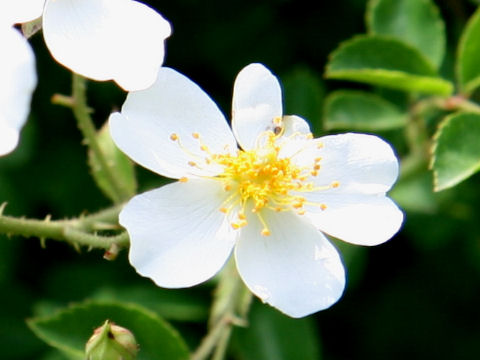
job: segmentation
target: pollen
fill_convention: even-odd
[[[317,190],[311,178],[318,173],[320,158],[312,159],[310,166],[300,166],[296,164],[289,158],[279,156],[281,148],[276,142],[277,137],[274,131],[262,133],[262,138],[257,141],[257,147],[251,150],[239,150],[234,154],[217,154],[212,157],[212,161],[224,168],[223,173],[215,177],[222,182],[224,190],[230,193],[226,201],[222,205],[222,209],[239,209],[238,220],[230,223],[235,230],[247,225],[246,211],[255,215],[263,226],[262,235],[269,236],[271,232],[264,218],[264,210],[268,209],[276,212],[287,211],[294,211],[298,214],[305,214],[304,206],[307,199],[301,194]]]
[[[235,152],[229,151],[228,146],[223,153],[213,153],[204,142],[200,133],[194,132],[190,134],[203,154],[199,154],[189,146],[185,146],[177,133],[171,133],[170,139],[176,142],[190,159],[186,163],[191,167],[202,170],[207,170],[209,166],[223,169],[219,174],[205,177],[221,182],[222,188],[226,195],[218,210],[227,216],[231,227],[237,231],[256,219],[261,227],[260,232],[262,236],[269,236],[274,230],[269,225],[269,211],[276,212],[291,211],[298,215],[304,215],[311,206],[319,207],[322,211],[328,207],[323,203],[307,201],[306,193],[338,188],[340,184],[337,180],[324,185],[318,183],[318,176],[322,169],[321,163],[323,159],[319,156],[312,157],[310,161],[302,161],[301,165],[295,162],[293,158],[282,156],[282,147],[285,143],[283,136],[283,127],[278,132],[276,129],[263,132],[256,140],[254,149],[245,150],[239,149]],[[274,118],[272,122],[280,128],[282,124],[281,118]],[[315,145],[319,149],[323,148],[323,143],[317,141]],[[185,176],[178,180],[184,182],[189,181]],[[303,149],[299,149],[296,154],[300,153]],[[309,147],[309,142],[305,149]]]

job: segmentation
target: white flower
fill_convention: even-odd
[[[0,21],[0,43],[3,49],[2,62],[0,68],[0,155],[4,155],[10,152],[16,147],[19,140],[19,133],[25,122],[29,113],[31,97],[37,82],[35,67],[35,59],[32,50],[26,40],[9,22],[2,18]]]
[[[126,90],[137,90],[146,88],[154,82],[164,58],[164,41],[171,33],[171,26],[160,14],[140,2],[128,0],[13,0],[6,5],[9,16],[17,23],[29,21],[41,16],[44,38],[50,52],[57,61],[73,71],[86,77],[96,80],[113,80]]]
[[[398,231],[404,215],[385,194],[397,178],[398,162],[390,146],[376,136],[357,134],[336,135],[313,139],[306,122],[297,116],[282,116],[281,90],[278,81],[262,64],[250,64],[239,73],[234,85],[232,120],[233,134],[215,103],[193,82],[173,69],[162,68],[155,84],[147,90],[129,93],[121,112],[110,116],[111,134],[118,147],[139,164],[161,175],[180,180],[134,197],[120,213],[120,222],[128,231],[131,241],[129,260],[139,273],[152,279],[160,286],[170,288],[187,287],[206,281],[219,271],[234,250],[237,269],[248,288],[264,301],[293,317],[301,317],[328,307],[337,301],[342,294],[345,284],[344,268],[337,252],[322,232],[355,244],[374,245],[386,241]]]

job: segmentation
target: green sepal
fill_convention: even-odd
[[[88,301],[81,304],[76,304],[63,309],[52,315],[34,318],[27,321],[28,325],[37,336],[51,346],[58,349],[70,359],[85,360],[85,346],[94,329],[107,320],[119,324],[133,332],[140,347],[137,360],[184,360],[188,359],[189,353],[184,341],[172,327],[154,313],[138,305],[112,302]]]
[[[93,151],[89,150],[88,155],[88,161],[92,175],[96,183],[103,193],[114,202],[117,203],[127,200],[136,193],[137,185],[134,168],[134,166],[130,159],[119,150],[111,138],[107,122],[97,133],[97,141],[99,146],[105,157],[107,163],[109,167],[107,170],[113,174],[122,190],[122,194],[118,194],[110,185],[109,178],[100,164]]]

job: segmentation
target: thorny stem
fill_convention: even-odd
[[[410,120],[406,128],[406,138],[410,149],[410,153],[402,162],[400,177],[405,178],[418,171],[428,166],[430,154],[430,138],[424,120],[425,116],[429,111],[436,110],[442,110],[451,112],[456,111],[463,111],[467,112],[480,113],[480,106],[466,97],[461,95],[454,95],[447,98],[441,97],[429,97],[416,102],[410,109]]]
[[[127,233],[123,232],[119,234],[109,236],[103,235],[98,235],[92,232],[109,228],[114,228],[117,221],[120,205],[91,215],[65,220],[56,220],[52,221],[48,217],[44,220],[19,218],[3,215],[5,204],[0,207],[0,232],[9,235],[18,235],[26,237],[36,237],[42,240],[50,239],[67,242],[77,247],[81,246],[85,246],[93,248],[110,249],[113,245],[124,247],[128,246],[129,240]]]
[[[76,119],[79,128],[84,138],[85,143],[92,152],[105,176],[115,196],[115,202],[119,203],[128,199],[131,195],[121,184],[118,179],[112,171],[104,154],[97,140],[97,131],[90,115],[91,111],[87,104],[86,89],[86,79],[79,75],[73,73],[72,78],[72,94],[71,98],[65,96],[59,95],[54,96],[53,100],[54,102],[71,108]]]
[[[223,270],[217,287],[209,321],[209,331],[202,341],[197,349],[192,355],[190,360],[205,360],[213,353],[212,360],[223,360],[225,356],[229,341],[234,325],[242,326],[246,326],[246,318],[251,300],[252,295],[243,284],[232,261],[230,261]]]

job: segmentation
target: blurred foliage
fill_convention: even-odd
[[[433,177],[425,162],[402,178],[391,194],[405,211],[406,219],[401,233],[384,245],[367,249],[337,242],[348,270],[348,286],[342,299],[331,308],[305,319],[293,320],[268,307],[255,303],[249,317],[250,329],[236,329],[230,353],[231,359],[425,359],[474,359],[479,357],[480,321],[480,233],[478,225],[480,197],[479,176],[475,175],[455,187],[439,193],[433,192]],[[395,90],[373,88],[369,85],[322,78],[330,55],[341,43],[359,34],[389,32],[395,35],[398,29],[370,14],[368,30],[365,21],[366,0],[312,1],[301,0],[229,1],[205,1],[193,0],[159,1],[145,1],[171,21],[174,35],[167,41],[166,64],[188,75],[219,103],[225,114],[229,114],[232,84],[237,72],[249,62],[262,62],[279,76],[284,86],[286,111],[309,119],[316,136],[341,129],[372,132],[358,126],[367,118],[386,113],[389,121],[376,133],[392,142],[401,157],[409,146],[404,139],[401,112],[409,107],[404,94]],[[78,303],[88,299],[134,303],[171,322],[193,350],[203,335],[213,288],[210,284],[183,290],[163,290],[134,273],[124,252],[113,262],[107,262],[98,250],[79,253],[67,245],[48,241],[44,250],[37,239],[8,238],[0,234],[0,346],[2,359],[22,359],[59,360],[65,357],[39,341],[24,320],[39,316],[48,317],[73,302]],[[51,97],[57,93],[69,94],[71,75],[51,59],[40,35],[30,39],[36,52],[39,83],[33,101],[31,117],[23,130],[19,148],[9,156],[0,159],[0,201],[8,202],[7,213],[18,216],[62,218],[97,211],[110,203],[90,175],[87,152],[70,110],[51,104]],[[426,51],[425,56],[412,57],[412,68],[401,69],[407,76],[427,77],[431,80],[426,89],[431,93],[449,93],[444,88],[453,79],[456,45],[467,20],[475,13],[476,0],[435,0],[439,13],[425,11],[424,17],[438,22],[438,15],[445,20],[447,42],[445,59],[436,72],[443,50],[442,44],[430,44],[429,37],[442,36],[434,29],[405,51]],[[99,129],[110,112],[120,107],[126,95],[112,83],[89,82],[89,104],[96,112],[92,115]],[[460,79],[470,92],[478,83],[476,64],[464,62]],[[136,171],[140,192],[164,181],[137,166]],[[432,138],[443,115],[436,110],[425,115],[427,134]],[[353,118],[345,118],[340,111],[354,102],[362,105],[363,110]],[[334,63],[338,70],[355,70],[352,57],[347,56]],[[371,84],[383,85],[392,79],[381,73]],[[393,40],[387,40],[400,54],[407,48]],[[462,140],[455,131],[442,137]],[[463,46],[472,48],[471,37],[467,36]],[[323,118],[325,107],[336,110]],[[472,34],[478,32],[476,23],[469,26]],[[401,166],[406,169],[411,165],[406,159]],[[366,44],[370,51],[379,44]],[[404,38],[416,40],[409,33]],[[379,58],[383,62],[392,58]]]

